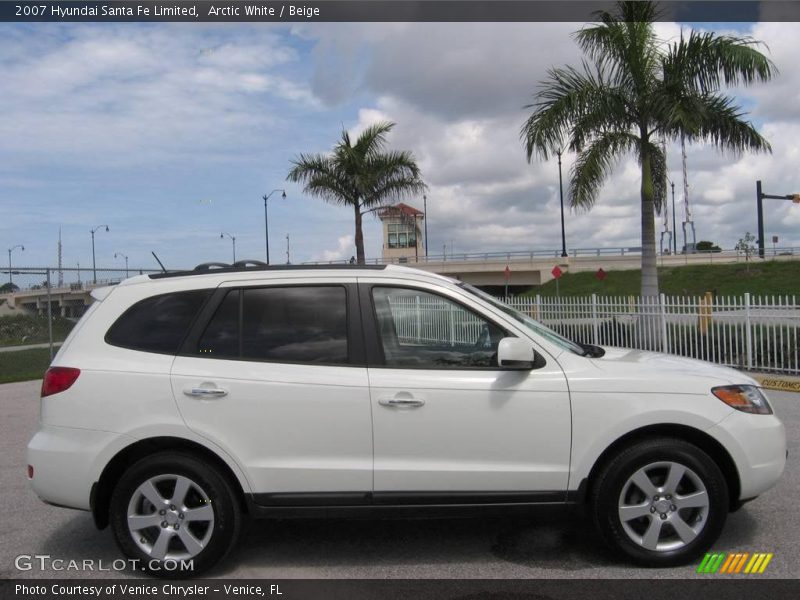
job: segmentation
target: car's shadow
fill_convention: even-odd
[[[378,567],[397,568],[406,565],[430,565],[442,567],[449,563],[511,562],[530,567],[578,570],[614,563],[588,520],[576,511],[560,509],[541,509],[523,517],[501,517],[458,519],[374,520],[308,520],[254,521],[250,523],[239,550],[216,574],[224,576],[241,567],[253,572],[263,565],[278,568],[304,567],[308,568],[325,567],[334,570],[338,567]],[[448,576],[446,567],[439,570],[439,576]]]
[[[265,567],[306,577],[313,571],[317,577],[354,576],[370,577],[371,568],[383,568],[388,572],[396,570],[399,576],[410,576],[403,566],[426,565],[424,576],[448,577],[447,564],[513,563],[522,567],[573,573],[586,569],[629,566],[607,550],[597,534],[590,520],[577,510],[541,508],[525,516],[458,519],[422,519],[400,520],[290,519],[279,521],[247,521],[238,547],[224,563],[211,572],[210,576],[230,576],[242,571],[251,576],[259,576],[259,569]],[[108,566],[121,557],[110,530],[97,531],[89,514],[79,513],[51,532],[43,547],[52,557],[81,562],[85,559]],[[723,551],[746,547],[758,529],[757,520],[745,508],[730,515],[722,536],[713,549]],[[126,573],[136,577],[144,574],[129,569]],[[478,576],[484,568],[478,566],[474,574]],[[63,575],[80,576],[76,572]]]

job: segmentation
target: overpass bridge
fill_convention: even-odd
[[[518,290],[542,285],[553,279],[552,270],[557,265],[564,273],[595,272],[601,268],[606,271],[641,269],[641,253],[639,248],[593,248],[571,250],[569,256],[561,257],[557,251],[522,251],[421,256],[388,260],[370,259],[367,264],[400,264],[452,277],[477,286],[505,286],[505,267],[510,271],[508,283],[511,289]],[[79,317],[91,301],[90,294],[93,288],[117,284],[123,277],[91,283],[75,283],[61,287],[51,287],[49,293],[53,314],[68,318]],[[46,314],[48,297],[46,286],[35,286],[12,293],[0,294],[0,316],[12,314]],[[700,252],[692,254],[662,254],[657,257],[658,265],[666,267],[690,265],[744,263],[747,257],[733,249],[717,252]],[[765,259],[783,261],[800,260],[800,248],[776,248],[762,259],[753,256],[749,259],[755,263]],[[349,260],[308,262],[303,264],[346,264]],[[131,269],[131,273],[156,272],[153,270]],[[25,274],[26,269],[14,270],[15,274]],[[27,269],[33,273],[44,269]]]
[[[552,271],[556,265],[563,273],[595,272],[601,268],[605,271],[626,270],[637,270],[641,268],[641,248],[590,248],[592,249],[572,249],[567,257],[560,256],[560,251],[523,251],[420,256],[389,260],[379,259],[368,260],[367,264],[400,264],[453,277],[477,286],[505,286],[505,268],[510,270],[509,287],[526,288],[542,285],[553,279]],[[717,264],[744,263],[747,259],[745,255],[735,250],[724,250],[716,252],[700,252],[689,254],[661,254],[657,256],[658,267]],[[749,261],[756,262],[763,260],[800,260],[800,248],[777,248],[762,259],[752,256]],[[342,264],[348,261],[329,261],[329,264]],[[306,264],[328,264],[323,261]]]

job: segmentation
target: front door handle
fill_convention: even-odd
[[[401,408],[414,408],[423,406],[426,402],[424,400],[415,398],[395,397],[388,398],[383,398],[379,400],[379,404],[383,406]]]
[[[188,396],[209,399],[220,398],[225,396],[229,393],[225,389],[214,387],[195,387],[191,388],[185,389],[183,393]]]

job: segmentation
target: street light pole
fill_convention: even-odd
[[[93,284],[97,284],[96,273],[96,269],[95,246],[95,232],[103,228],[104,227],[106,232],[110,231],[108,225],[100,225],[92,229],[91,228],[92,246],[93,270]]]
[[[128,260],[129,260],[128,256],[120,252],[119,253],[115,253],[114,258],[116,258],[119,256],[124,258],[125,260],[126,268],[125,266],[126,275],[126,279],[129,275]]]
[[[219,237],[223,240],[226,235],[232,240],[233,254],[233,263],[237,262],[236,261],[236,237],[226,232],[222,232]]]
[[[561,158],[562,154],[560,149],[557,152],[558,159],[559,179],[560,201],[561,234],[562,240],[562,250],[561,257],[567,257],[565,235],[564,205],[563,198],[562,168]]]
[[[282,198],[286,199],[286,194],[285,189],[278,188],[271,191],[270,193],[263,196],[264,204],[265,230],[265,244],[266,264],[269,265],[270,263],[269,247],[268,224],[268,210],[267,212],[268,200],[272,194],[279,191],[282,192]]]
[[[9,275],[9,284],[10,288],[13,284],[12,271],[12,263],[11,256],[14,249],[20,248],[22,252],[25,250],[24,245],[18,244],[8,249],[8,253]],[[10,291],[14,291],[10,289]]]
[[[670,182],[672,195],[672,209],[673,231],[672,239],[673,241],[673,255],[677,255],[677,243],[676,226],[675,203],[675,186],[674,182]]]
[[[424,193],[423,197],[424,205],[424,223],[425,253],[426,261],[428,256],[428,231],[427,208],[427,197]]]

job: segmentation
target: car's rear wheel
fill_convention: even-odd
[[[716,541],[726,520],[729,505],[727,484],[718,466],[707,454],[692,444],[676,438],[658,438],[636,443],[620,451],[601,470],[593,483],[590,501],[593,518],[601,535],[608,545],[635,562],[646,566],[663,567],[684,564],[697,558]]]
[[[123,474],[112,495],[110,521],[118,545],[125,555],[136,560],[135,567],[163,577],[182,577],[201,574],[214,566],[231,550],[237,538],[241,522],[241,510],[232,490],[224,476],[211,466],[189,455],[175,452],[163,452],[143,459],[133,465]]]

